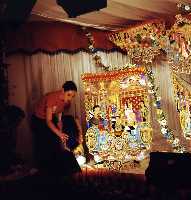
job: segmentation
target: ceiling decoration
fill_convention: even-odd
[[[163,21],[156,21],[156,20],[151,23],[146,24],[137,26],[138,27],[131,28],[113,33],[109,35],[109,39],[116,45],[120,47],[122,49],[127,52],[127,53],[131,58],[134,64],[135,61],[139,63],[140,62],[151,63],[155,57],[161,53],[161,49],[165,49],[167,41],[165,25]]]
[[[102,9],[84,14],[73,18],[69,18],[67,13],[62,7],[57,4],[56,0],[38,0],[33,8],[29,21],[58,21],[75,24],[83,26],[87,26],[105,30],[117,30],[140,24],[145,23],[145,21],[157,19],[163,19],[169,22],[173,21],[175,15],[179,14],[182,10],[176,6],[180,4],[182,9],[184,8],[188,9],[184,5],[191,5],[191,0],[186,0],[182,1],[178,0],[130,0],[107,0],[107,7]]]

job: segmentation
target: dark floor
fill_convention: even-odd
[[[51,199],[87,199],[94,200],[92,199],[107,200],[150,200],[154,199],[159,200],[191,200],[191,186],[187,188],[174,188],[170,185],[166,185],[163,187],[157,187],[152,184],[148,185],[144,175],[128,174],[121,174],[123,173],[101,171],[93,172],[83,171],[82,175],[75,179],[59,177],[60,178],[51,177],[37,173],[33,175],[23,177],[19,179],[15,180],[1,180],[0,185],[0,192],[1,196],[0,199],[20,199],[18,200],[27,199],[44,199],[42,200]]]

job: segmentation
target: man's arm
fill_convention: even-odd
[[[58,127],[61,131],[62,133],[62,126],[63,128],[62,121],[62,113],[58,113],[58,121],[57,125]]]
[[[46,111],[46,121],[47,125],[52,131],[54,133],[63,141],[66,141],[68,139],[68,135],[67,135],[63,133],[62,132],[61,130],[56,127],[52,121],[53,111],[52,113],[52,108],[50,107],[48,107]]]

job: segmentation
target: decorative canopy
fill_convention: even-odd
[[[148,20],[161,19],[165,19],[168,23],[172,21],[177,14],[180,13],[180,9],[177,7],[177,3],[180,3],[180,0],[127,0],[107,0],[107,7],[98,11],[90,12],[86,14],[81,15],[75,18],[69,18],[66,12],[62,7],[57,4],[55,0],[38,0],[33,9],[31,14],[30,21],[57,21],[70,23],[78,25],[92,27],[104,30],[116,30],[138,24],[141,24]],[[191,0],[185,0],[181,2],[184,4],[191,3]],[[81,7],[86,6],[82,4]]]

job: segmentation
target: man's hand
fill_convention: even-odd
[[[70,151],[70,149],[68,148],[66,143],[69,138],[70,137],[66,134],[62,132],[60,138],[62,142],[63,146],[65,150]]]
[[[70,137],[66,134],[62,132],[59,136],[62,142],[65,143],[66,143],[66,142],[69,138]]]

